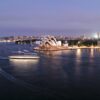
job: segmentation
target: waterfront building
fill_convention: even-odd
[[[56,50],[67,49],[68,45],[68,43],[67,42],[63,43],[61,40],[57,41],[57,40],[54,36],[46,35],[48,36],[43,36],[41,39],[40,45],[37,47],[33,49],[44,50]],[[38,41],[38,43],[39,43],[39,42]]]

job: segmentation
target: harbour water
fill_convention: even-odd
[[[11,43],[1,43],[0,46],[0,99],[5,100],[52,100],[50,99],[59,100],[76,100],[74,99],[84,100],[95,99],[95,100],[99,98],[100,100],[100,49],[84,49],[70,50],[47,52],[37,52],[40,57],[40,59],[23,60],[23,59],[18,60],[14,59],[10,60],[6,58],[13,53],[12,52],[25,49],[34,52],[32,49],[31,45],[18,45]]]

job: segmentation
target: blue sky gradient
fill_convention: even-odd
[[[66,34],[78,34],[89,33],[93,32],[100,31],[100,0],[0,0],[0,34],[3,35],[3,33],[9,33],[9,34],[14,32],[18,33],[27,32],[30,34],[36,32],[66,32]]]

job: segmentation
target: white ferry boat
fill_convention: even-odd
[[[39,59],[40,57],[36,54],[38,53],[34,53],[26,52],[24,49],[24,52],[20,51],[19,50],[17,54],[12,54],[14,55],[9,56],[9,59]]]

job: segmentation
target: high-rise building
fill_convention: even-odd
[[[100,32],[97,32],[97,36],[99,40],[100,38]]]
[[[100,32],[97,32],[97,38],[98,36],[97,45],[100,46]]]

